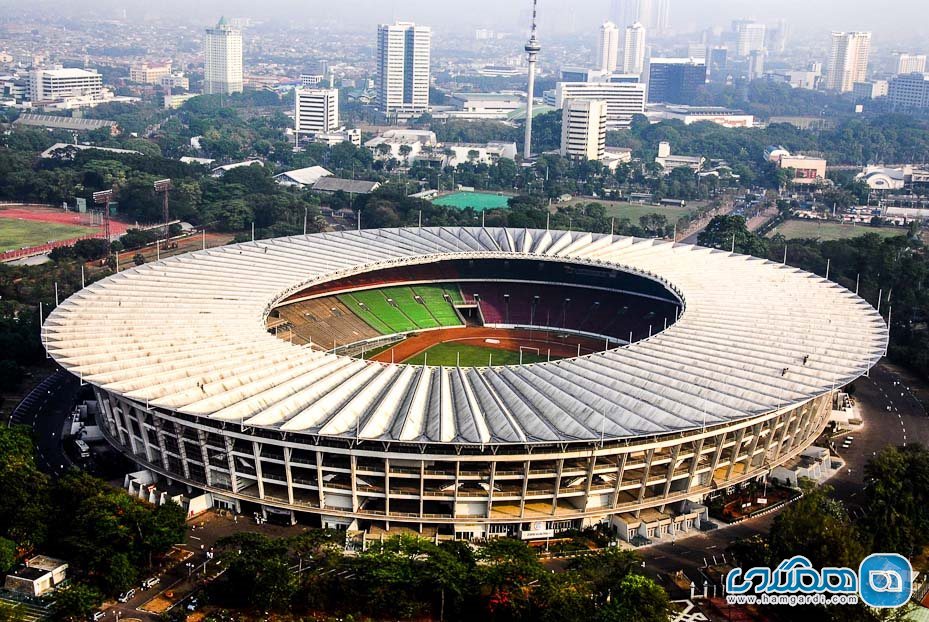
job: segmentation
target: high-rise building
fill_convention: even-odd
[[[561,144],[560,154],[564,157],[581,160],[600,160],[604,158],[606,147],[607,119],[607,102],[600,100],[570,99],[565,102],[563,109]]]
[[[643,74],[645,67],[646,45],[646,31],[644,26],[640,23],[636,23],[626,28],[623,44],[623,53],[622,72],[628,74]]]
[[[707,67],[708,75],[715,80],[719,80],[725,76],[728,65],[728,49],[725,47],[715,47],[708,50],[707,61]]]
[[[767,34],[766,48],[769,52],[781,54],[786,51],[790,29],[787,21],[783,19],[778,21],[777,25],[773,29],[768,29]]]
[[[897,61],[897,68],[896,73],[899,75],[904,75],[912,73],[925,73],[927,56],[924,54],[915,54],[899,53]]]
[[[613,0],[611,10],[611,20],[621,27],[629,26],[637,22],[642,24],[649,32],[663,32],[669,29],[670,21],[670,0]]]
[[[871,32],[833,32],[831,50],[826,74],[825,85],[826,90],[841,92],[849,92],[853,90],[854,82],[866,82],[871,38]]]
[[[892,108],[896,110],[924,110],[929,109],[929,74],[921,73],[910,73],[892,78],[889,83],[887,98]]]
[[[749,57],[752,52],[765,50],[765,40],[766,28],[765,24],[760,23],[750,20],[740,20],[733,23],[733,27],[736,37],[736,54],[738,57],[745,58]]]
[[[411,114],[425,112],[429,106],[430,68],[431,48],[431,28],[423,26],[418,26],[410,22],[398,22],[391,25],[380,25],[378,29],[377,52],[377,100],[380,111],[389,116],[396,114]]]
[[[558,82],[555,90],[554,107],[563,109],[568,101],[576,101],[585,100],[602,101],[606,103],[606,122],[612,127],[624,127],[630,124],[634,115],[645,113],[646,95],[646,84],[631,82]]]
[[[204,44],[205,70],[203,90],[204,94],[229,94],[243,91],[243,48],[241,31],[233,28],[226,22],[225,18],[221,18],[216,27],[207,29]]]
[[[648,103],[664,103],[691,104],[695,103],[699,91],[706,84],[706,65],[704,61],[692,58],[653,58],[649,60]]]
[[[56,69],[42,69],[30,71],[29,80],[29,100],[36,103],[73,98],[82,98],[99,99],[103,94],[102,76],[95,71],[91,71],[75,68],[60,68]]]
[[[339,129],[339,93],[337,89],[298,88],[295,92],[295,134],[298,142],[301,134],[323,134],[333,132]]]
[[[601,71],[612,73],[617,69],[617,61],[619,50],[620,31],[616,24],[608,21],[601,25],[596,65]]]
[[[762,50],[754,50],[749,54],[748,61],[748,80],[756,80],[762,77],[765,71],[765,66],[766,52]]]

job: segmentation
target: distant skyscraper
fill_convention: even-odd
[[[866,82],[871,38],[871,32],[833,32],[832,37],[832,43],[826,75],[825,84],[826,90],[841,92],[849,92],[853,90],[854,82]]]
[[[783,53],[786,51],[789,34],[789,23],[785,20],[779,20],[777,24],[774,28],[767,31],[767,40],[766,45],[767,51],[775,53]]]
[[[571,99],[566,101],[563,110],[561,145],[560,153],[564,157],[582,160],[600,160],[605,156],[607,125],[607,102],[600,100],[589,100]]]
[[[243,91],[243,51],[241,31],[233,28],[226,22],[225,18],[221,18],[216,27],[207,29],[204,43],[205,71],[203,93],[208,94],[229,94]]]
[[[640,22],[649,32],[663,32],[669,28],[670,20],[670,0],[612,0],[611,19],[622,28]]]
[[[617,69],[617,61],[619,50],[620,31],[616,24],[608,21],[601,26],[599,40],[597,61],[597,65],[600,71],[611,73]]]
[[[428,110],[429,102],[431,44],[431,28],[423,26],[417,26],[410,22],[398,22],[392,25],[382,25],[378,26],[377,51],[377,98],[379,110],[387,115],[420,113]]]
[[[640,75],[644,72],[646,51],[646,29],[642,24],[637,22],[625,29],[623,45],[623,58],[622,67],[623,73]]]
[[[736,34],[736,53],[738,57],[747,58],[753,51],[761,51],[765,49],[765,43],[766,25],[750,20],[740,20],[733,23],[733,29]]]
[[[652,58],[649,62],[648,102],[657,103],[693,104],[700,90],[706,84],[706,63],[700,60],[691,58]]]
[[[898,58],[896,74],[903,75],[913,73],[925,73],[927,56],[923,54],[916,55],[912,54],[899,53]]]
[[[338,89],[297,88],[295,92],[295,131],[298,143],[300,134],[321,134],[333,132],[339,129]]]
[[[534,97],[536,64],[541,48],[537,38],[537,0],[533,0],[532,23],[530,37],[524,48],[527,54],[528,68],[527,103],[527,112],[525,125],[524,148],[523,155],[527,158],[531,155]]]
[[[766,53],[762,50],[754,50],[749,55],[749,61],[748,76],[749,80],[755,80],[760,78],[763,76],[765,69],[765,59]]]
[[[728,49],[725,47],[715,47],[708,50],[707,59],[707,65],[708,73],[714,80],[718,80],[725,75],[728,65]]]

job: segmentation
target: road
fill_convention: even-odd
[[[58,370],[36,386],[12,412],[10,422],[14,424],[26,425],[34,429],[37,446],[37,465],[43,471],[54,476],[62,475],[71,464],[63,449],[62,440],[62,433],[65,423],[71,412],[79,390],[79,382],[77,378],[62,370]]]
[[[868,378],[862,378],[855,382],[858,409],[864,425],[853,434],[854,440],[848,450],[838,449],[837,453],[845,462],[845,466],[827,482],[833,489],[832,496],[845,503],[854,514],[863,493],[863,474],[865,463],[884,447],[917,442],[929,446],[929,417],[920,399],[929,399],[929,387],[899,368],[882,361],[871,372]],[[671,543],[661,543],[638,549],[646,563],[646,571],[653,575],[666,574],[681,570],[694,581],[700,576],[698,569],[714,555],[718,557],[735,540],[767,532],[776,516],[776,512],[740,524],[709,532],[699,532]]]

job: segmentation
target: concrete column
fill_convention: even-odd
[[[294,504],[294,496],[293,479],[291,467],[292,448],[285,446],[284,449],[285,475],[287,486],[288,503],[292,505]]]
[[[497,464],[496,460],[492,460],[490,464],[489,485],[487,502],[486,517],[491,519],[494,492],[495,474]]]
[[[524,518],[525,514],[525,504],[528,487],[530,468],[530,461],[526,460],[523,465],[523,473],[522,494],[520,500],[520,518]]]
[[[665,486],[663,493],[663,498],[667,498],[670,492],[674,472],[677,466],[681,444],[679,443],[672,448],[672,454],[669,463]]]
[[[733,447],[726,473],[725,478],[727,482],[731,477],[735,466],[738,460],[738,456],[741,450],[745,434],[745,427],[743,427],[738,430],[737,439]]]
[[[593,455],[588,458],[588,465],[585,486],[585,490],[583,502],[583,507],[586,512],[589,506],[589,499],[592,486],[592,481],[597,459],[596,455]]]
[[[628,452],[623,452],[618,459],[616,474],[616,480],[611,501],[611,507],[616,508],[619,501],[620,490],[623,478],[625,466],[628,458]]]
[[[557,510],[564,463],[564,458],[559,458],[557,462],[556,476],[553,493],[551,515],[555,515]]]
[[[235,466],[235,459],[233,453],[234,445],[233,440],[229,437],[224,437],[227,463],[229,474],[231,490],[234,492],[238,492],[239,488],[239,484]]]
[[[202,430],[198,429],[196,430],[201,451],[201,459],[203,463],[206,483],[208,486],[212,486],[212,478],[211,467],[209,457],[209,451],[207,447],[207,433]]]
[[[686,490],[689,491],[693,488],[693,481],[702,456],[702,452],[705,442],[705,438],[700,438],[695,442],[692,460],[689,471]]]
[[[259,443],[257,441],[253,441],[253,454],[255,462],[255,467],[257,483],[259,495],[259,499],[264,499],[265,495],[262,470],[260,456],[261,458],[261,452]]]
[[[175,430],[175,437],[177,444],[183,471],[185,479],[190,479],[190,472],[187,457],[186,446],[183,438],[182,427],[179,423],[174,422],[173,426]]]
[[[316,472],[319,502],[319,506],[322,510],[325,506],[325,499],[323,475],[322,464],[323,466],[323,453],[317,448],[315,453],[316,463]]]

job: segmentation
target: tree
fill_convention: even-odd
[[[81,622],[89,618],[103,599],[102,595],[95,589],[85,584],[78,582],[73,582],[65,587],[54,592],[52,610],[54,614],[54,619],[71,622]]]
[[[771,560],[781,561],[799,554],[804,554],[815,568],[832,567],[857,567],[866,554],[861,535],[851,520],[841,503],[829,498],[829,487],[819,487],[809,491],[800,500],[789,506],[776,517],[768,538]]]
[[[14,567],[17,557],[17,548],[15,542],[6,538],[0,537],[0,573],[7,573]]]
[[[667,622],[671,611],[669,599],[667,593],[654,581],[641,575],[631,574],[624,578],[609,603],[602,608],[596,618],[600,622]]]
[[[698,245],[729,251],[734,248],[735,252],[763,257],[767,255],[767,244],[765,240],[752,232],[748,231],[745,218],[741,216],[715,216],[698,237]]]
[[[133,257],[133,262],[136,266],[140,266],[145,264],[145,260],[144,256],[140,253],[136,253]]]
[[[864,498],[864,513],[862,529],[872,535],[874,551],[894,552],[911,557],[926,546],[929,523],[929,451],[919,445],[908,445],[903,447],[887,447],[870,460],[865,467],[867,493]]]
[[[280,611],[288,609],[296,588],[296,579],[287,558],[287,547],[284,541],[271,539],[260,534],[240,533],[222,540],[218,543],[226,570],[221,581],[214,585],[213,594],[221,601],[233,606],[249,606]]]

